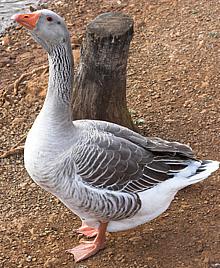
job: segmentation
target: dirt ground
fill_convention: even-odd
[[[198,157],[219,160],[220,136],[219,40],[220,36],[219,26],[220,2],[215,0],[186,0],[136,1],[132,0],[110,1],[105,0],[93,1],[66,1],[62,0],[48,6],[65,17],[72,36],[73,47],[76,48],[81,41],[86,24],[100,13],[113,10],[121,11],[131,15],[135,22],[135,33],[131,46],[128,67],[128,105],[134,121],[138,123],[142,134],[179,141],[191,145]],[[219,187],[220,171],[214,174],[205,181],[187,188],[179,192],[168,211],[153,221],[130,231],[108,235],[107,248],[100,252],[95,256],[79,264],[74,264],[73,257],[64,251],[78,244],[79,239],[73,230],[80,225],[80,220],[55,198],[38,187],[29,177],[23,166],[23,153],[1,159],[0,202],[1,209],[0,266],[6,268],[32,267],[57,268],[119,267],[142,268],[220,268],[220,202]],[[17,144],[29,129],[41,107],[47,82],[47,71],[37,68],[47,64],[47,56],[38,45],[34,43],[24,30],[19,27],[8,31],[1,39],[0,54],[0,94],[1,154]],[[21,75],[33,71],[23,78],[14,96],[14,83]]]

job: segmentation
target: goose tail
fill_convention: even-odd
[[[189,176],[186,181],[188,186],[189,185],[190,185],[198,182],[203,180],[207,178],[215,171],[219,168],[219,163],[218,161],[208,160],[203,160],[205,161],[201,161],[201,164],[193,175]]]
[[[172,189],[176,192],[186,187],[204,180],[207,178],[214,172],[219,168],[219,163],[218,161],[208,160],[201,161],[195,160],[197,161],[192,161],[188,166],[188,167],[184,169],[180,172],[178,173],[170,180],[171,184],[171,189]],[[169,185],[169,181],[168,179],[168,183]]]

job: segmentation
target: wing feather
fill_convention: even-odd
[[[90,121],[86,127],[85,136],[82,128],[80,129],[81,139],[79,143],[73,148],[77,172],[85,183],[92,187],[114,191],[135,192],[143,191],[153,187],[162,182],[172,177],[186,167],[193,156],[191,148],[182,144],[174,142],[170,142],[157,138],[146,138],[126,128],[110,123],[98,121]],[[90,128],[90,134],[88,137],[88,129]]]

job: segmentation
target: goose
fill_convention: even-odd
[[[72,120],[71,111],[71,105],[73,82],[73,59],[69,33],[63,18],[52,11],[44,9],[33,13],[13,15],[12,19],[27,29],[35,40],[48,52],[49,68],[49,78],[47,94],[42,108],[29,132],[25,143],[24,156],[25,167],[30,176],[38,185],[58,198],[75,214],[81,218],[82,226],[76,231],[87,237],[94,237],[93,240],[82,241],[79,245],[66,251],[74,255],[76,263],[95,254],[106,246],[106,232],[116,232],[131,229],[143,224],[155,218],[167,210],[176,193],[183,188],[206,179],[211,173],[218,169],[219,165],[218,161],[196,159],[192,150],[189,146],[176,142],[171,142],[155,137],[145,137],[125,127],[110,122],[95,120]]]

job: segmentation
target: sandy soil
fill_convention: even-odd
[[[135,122],[139,124],[142,134],[180,141],[191,145],[198,156],[203,158],[220,160],[219,152],[220,144],[220,123],[219,108],[220,104],[219,73],[219,22],[220,6],[217,0],[185,1],[169,0],[153,1],[135,0],[107,1],[61,1],[49,6],[65,17],[72,35],[73,47],[76,48],[80,44],[86,24],[97,15],[105,11],[118,10],[131,15],[135,21],[135,33],[130,51],[128,71],[128,104]],[[220,231],[219,188],[220,171],[216,173],[204,182],[185,189],[178,194],[168,211],[153,221],[131,231],[109,235],[107,248],[92,258],[79,264],[74,264],[73,257],[64,250],[78,244],[79,239],[73,230],[80,225],[79,220],[55,198],[38,187],[29,177],[24,168],[22,154],[15,154],[1,160],[0,200],[1,212],[0,263],[3,268],[35,267],[56,268],[64,267],[93,268],[97,267],[164,268],[220,268],[220,244],[219,235]],[[47,57],[40,47],[31,40],[24,30],[19,27],[8,31],[1,39],[0,54],[0,98],[1,106],[0,111],[1,125],[0,150],[4,152],[14,146],[29,129],[41,107],[47,82],[47,71],[36,69],[47,64]],[[32,71],[19,84],[18,93],[14,96],[14,83],[21,75]]]

